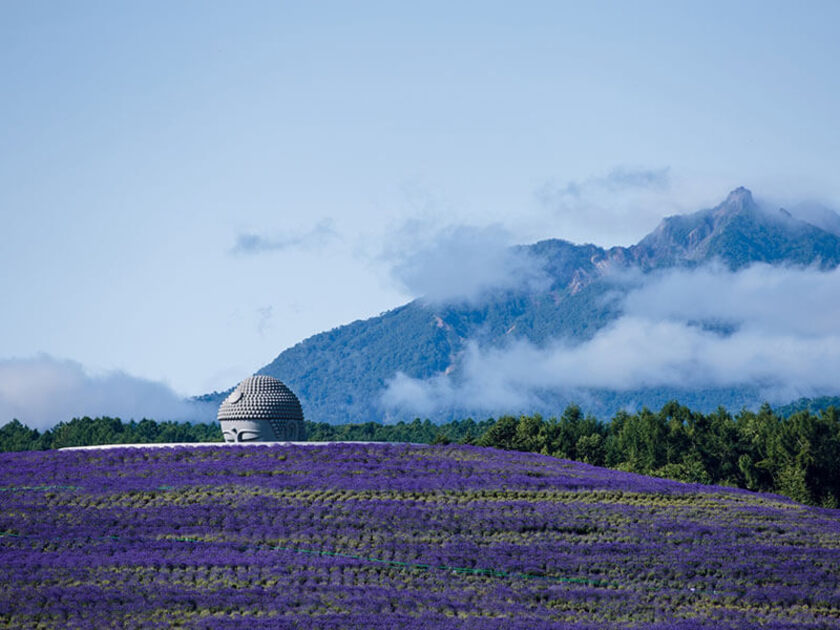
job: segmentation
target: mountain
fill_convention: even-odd
[[[336,423],[385,419],[381,398],[389,381],[399,372],[419,380],[444,374],[457,378],[470,342],[483,347],[501,347],[513,340],[526,340],[540,347],[553,340],[585,341],[622,314],[622,298],[631,285],[615,281],[620,272],[648,273],[671,268],[692,268],[715,261],[735,271],[756,262],[833,268],[840,264],[840,236],[783,210],[767,211],[757,205],[748,189],[738,187],[717,207],[665,218],[656,229],[633,246],[607,249],[590,244],[579,245],[555,238],[520,247],[541,262],[552,283],[547,288],[491,291],[479,304],[434,305],[418,299],[373,318],[353,323],[313,336],[284,351],[257,373],[272,375],[286,382],[300,397],[307,419]],[[735,409],[760,403],[758,387],[717,388],[698,390],[659,387],[627,392],[591,389],[580,403],[592,413],[611,414],[626,405],[659,407],[672,397],[700,410],[712,409],[722,404]],[[546,392],[543,413],[556,414],[571,400],[563,395]],[[483,418],[488,412],[454,407],[438,417],[474,414]],[[218,402],[223,394],[216,393],[202,398]]]
[[[635,260],[645,269],[661,268],[665,266],[699,264],[719,259],[732,269],[738,269],[757,262],[805,265],[817,264],[824,268],[835,267],[840,261],[839,236],[795,217],[783,209],[775,213],[768,212],[758,206],[747,188],[738,188],[730,193],[723,203],[712,209],[700,211],[690,215],[668,217],[650,234],[632,248]]]

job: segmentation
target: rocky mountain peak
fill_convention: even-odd
[[[729,193],[724,202],[717,208],[732,212],[738,212],[747,209],[751,209],[757,207],[750,190],[744,187],[738,187]]]

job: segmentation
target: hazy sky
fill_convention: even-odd
[[[840,71],[840,2],[487,2],[78,2],[0,2],[0,296],[0,374],[14,374],[18,366],[47,378],[56,371],[101,383],[114,382],[114,371],[168,385],[179,394],[196,394],[233,385],[287,348],[314,333],[387,310],[435,287],[405,269],[439,247],[484,239],[500,247],[552,237],[610,245],[634,243],[665,215],[714,205],[739,184],[774,204],[809,198],[840,208]]]

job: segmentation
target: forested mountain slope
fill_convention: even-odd
[[[367,320],[355,322],[311,337],[286,350],[258,372],[282,379],[299,395],[308,419],[335,423],[384,419],[389,411],[381,405],[382,392],[397,372],[420,379],[442,374],[457,375],[468,342],[491,348],[520,338],[539,345],[558,339],[584,341],[621,315],[622,297],[633,285],[626,277],[674,268],[694,268],[714,261],[736,271],[754,263],[799,265],[830,269],[840,264],[840,236],[799,219],[784,210],[767,211],[757,205],[748,189],[738,188],[718,206],[687,215],[670,216],[636,245],[606,249],[590,244],[578,245],[554,238],[521,248],[540,261],[551,282],[547,288],[497,291],[487,294],[480,303],[436,305],[420,299]],[[699,409],[712,409],[721,404],[733,408],[760,403],[758,389],[747,386],[685,390],[657,387],[618,392],[605,389],[590,391],[581,405],[599,414],[608,414],[625,405],[659,407],[672,397]],[[499,409],[497,413],[516,411],[558,413],[570,399],[560,394],[553,398],[550,393],[543,397],[553,409]],[[452,409],[441,416],[469,415],[470,408]],[[220,399],[220,393],[205,398]]]

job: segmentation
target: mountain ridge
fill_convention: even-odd
[[[732,191],[721,204],[692,213],[665,217],[652,232],[632,246],[604,248],[593,244],[578,245],[562,239],[548,239],[516,247],[539,259],[551,281],[547,289],[509,289],[490,292],[478,304],[458,303],[434,305],[418,299],[371,318],[357,321],[312,336],[285,350],[256,373],[272,375],[286,382],[299,395],[308,419],[335,423],[380,420],[387,415],[379,400],[388,383],[398,372],[415,379],[427,379],[443,374],[457,374],[468,343],[494,347],[519,338],[540,346],[560,337],[583,342],[621,315],[619,296],[627,289],[613,279],[625,272],[648,273],[675,268],[689,269],[715,262],[735,271],[756,263],[833,268],[840,264],[840,237],[781,210],[770,212],[759,206],[748,189],[741,187]],[[680,400],[702,409],[723,404],[742,406],[759,394],[746,388],[722,388],[719,394],[657,388],[618,395],[611,391],[592,392],[593,399],[607,402],[590,405],[592,412],[611,413],[627,404],[663,404],[662,397],[682,394]],[[448,415],[470,413],[470,409],[451,409]],[[202,397],[206,400],[221,399],[223,393]],[[446,413],[435,419],[448,419]]]
[[[730,192],[726,199],[717,206],[692,213],[665,217],[656,228],[637,243],[628,247],[616,246],[605,248],[591,244],[578,245],[562,239],[546,239],[526,247],[533,251],[543,243],[559,243],[578,250],[577,265],[569,274],[569,288],[574,291],[609,272],[638,266],[643,272],[680,265],[693,266],[720,261],[733,271],[757,262],[773,263],[784,262],[807,265],[816,263],[825,268],[832,268],[840,264],[840,235],[799,218],[782,208],[772,214],[759,206],[747,188],[740,187]],[[831,222],[831,214],[840,226],[840,216],[825,208],[819,208],[811,213],[824,222]],[[801,247],[804,241],[812,243],[811,247]],[[771,242],[771,248],[760,241]],[[580,259],[583,253],[588,260]]]

